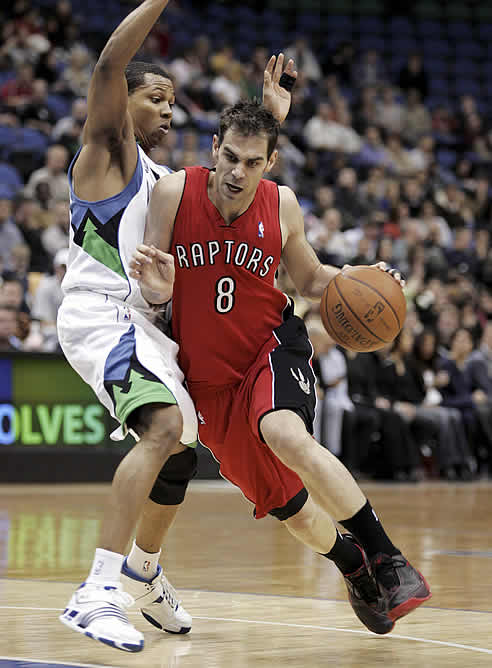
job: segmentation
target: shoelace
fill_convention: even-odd
[[[406,566],[407,562],[403,555],[398,555],[390,558],[388,555],[381,555],[372,564],[375,574],[379,582],[389,591],[397,587],[400,583],[396,570],[398,568],[402,568]]]
[[[164,575],[161,576],[161,581],[163,588],[163,592],[164,596],[172,608],[175,610],[177,609],[181,601],[178,599],[178,595],[176,591]]]
[[[361,598],[368,603],[376,603],[379,598],[379,592],[375,583],[372,577],[366,569],[362,574],[355,577],[351,581]]]

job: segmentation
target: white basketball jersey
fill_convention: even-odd
[[[142,297],[137,281],[129,277],[129,263],[138,244],[143,243],[147,209],[152,189],[159,178],[172,172],[170,168],[158,165],[149,158],[138,145],[138,158],[136,168],[132,178],[123,191],[113,197],[93,202],[82,200],[74,194],[72,180],[72,171],[76,155],[68,171],[70,190],[70,247],[67,271],[61,287],[65,294],[73,290],[82,290],[98,292],[113,297],[141,310],[148,310],[148,304]]]

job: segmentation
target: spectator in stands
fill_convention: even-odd
[[[418,172],[425,170],[435,161],[435,156],[434,149],[435,145],[434,138],[429,134],[425,134],[418,139],[415,147],[409,150],[409,157],[413,167],[413,171]]]
[[[18,195],[14,201],[14,221],[22,235],[22,240],[29,247],[31,255],[31,260],[29,270],[36,272],[43,272],[49,270],[51,266],[51,260],[49,255],[45,250],[41,241],[41,234],[47,222],[47,218],[33,198],[29,198],[24,195]]]
[[[48,186],[51,203],[58,199],[69,200],[69,194],[68,181],[66,175],[69,155],[67,149],[63,146],[55,144],[47,149],[45,156],[45,165],[32,173],[23,193],[28,197],[36,197],[36,187],[40,184],[45,184]]]
[[[349,41],[342,41],[337,46],[332,54],[330,54],[323,65],[323,70],[328,74],[335,74],[340,85],[348,86],[353,84],[353,71],[355,55],[355,49],[353,43]]]
[[[68,247],[70,223],[69,214],[69,202],[65,200],[56,200],[51,210],[53,218],[52,223],[45,229],[41,232],[41,241],[46,252],[53,258],[58,251]]]
[[[341,215],[337,208],[327,208],[324,212],[321,219],[321,225],[308,235],[308,239],[315,250],[321,262],[325,264],[330,264],[340,267],[345,264],[350,253],[350,247],[344,235],[341,231]]]
[[[50,136],[57,118],[48,103],[48,86],[47,82],[41,79],[35,79],[33,83],[33,93],[30,102],[23,107],[20,111],[20,116],[24,125],[39,131],[48,136]]]
[[[344,122],[336,122],[333,120],[334,112],[332,107],[329,102],[325,101],[319,104],[316,113],[307,123],[304,129],[304,136],[308,147],[317,150],[339,151],[345,153],[357,153],[361,147],[361,140],[358,134],[349,126],[350,117],[346,114],[342,120]]]
[[[492,400],[492,320],[487,322],[483,330],[479,348],[472,351],[466,362],[466,369],[471,381],[473,387],[482,390],[487,396],[489,400]]]
[[[297,69],[303,72],[305,77],[310,81],[317,82],[322,78],[322,70],[315,54],[309,45],[308,39],[302,35],[298,35],[293,44],[287,47],[285,53],[286,63],[289,59],[293,59],[296,64]]]
[[[383,88],[381,96],[377,103],[378,124],[389,134],[400,134],[402,129],[404,109],[403,105],[397,101],[395,89],[392,86],[388,85]]]
[[[478,268],[478,262],[473,244],[473,238],[472,229],[465,226],[454,229],[454,241],[452,246],[445,249],[444,252],[449,266],[454,267],[456,271],[464,274],[468,272],[475,274]]]
[[[383,230],[386,219],[386,213],[381,210],[374,210],[368,214],[367,218],[362,223],[355,227],[344,232],[345,240],[349,249],[348,256],[351,264],[369,264],[376,260],[376,253]]]
[[[34,296],[32,311],[32,316],[40,321],[45,350],[53,350],[57,347],[58,343],[56,331],[56,322],[58,310],[63,299],[63,294],[61,288],[61,283],[66,272],[66,268],[68,260],[68,248],[64,248],[56,253],[53,261],[54,275],[47,275],[43,276],[38,286]]]
[[[88,49],[78,43],[70,49],[69,56],[69,61],[67,66],[63,71],[59,80],[54,87],[54,91],[75,98],[84,98],[87,96],[88,88],[93,66],[92,58]]]
[[[13,269],[12,260],[12,249],[23,242],[23,238],[21,233],[14,221],[12,215],[12,195],[10,190],[4,186],[0,186],[0,267],[2,271],[8,271]]]
[[[368,125],[379,126],[379,112],[377,104],[377,89],[373,86],[367,86],[362,89],[359,102],[355,105],[354,112],[354,129],[359,133],[364,133]]]
[[[430,113],[421,101],[420,91],[413,89],[409,89],[407,97],[407,106],[403,113],[402,122],[402,129],[401,134],[404,140],[410,144],[416,144],[423,135],[428,135],[432,129],[432,122]]]
[[[414,52],[409,55],[407,63],[400,69],[398,80],[398,85],[401,90],[406,93],[412,90],[418,91],[420,95],[420,100],[426,100],[429,92],[429,87],[428,76],[423,64],[421,55],[417,52]]]
[[[371,434],[366,433],[359,442],[359,446],[362,470],[379,477],[401,481],[406,480],[416,481],[418,477],[418,469],[420,462],[417,446],[408,426],[399,414],[391,409],[391,399],[384,397],[379,386],[382,367],[388,354],[383,350],[376,353],[361,354],[349,351],[344,351],[346,359],[349,394],[360,415],[366,413],[369,419],[374,419],[377,429]]]
[[[402,177],[410,175],[415,171],[409,152],[403,145],[400,136],[396,134],[391,134],[386,141],[386,147],[390,170],[398,177]]]
[[[34,75],[33,66],[28,62],[24,62],[16,68],[16,77],[7,81],[0,87],[0,99],[7,109],[15,113],[18,108],[29,103],[32,98],[34,90]]]
[[[387,82],[387,76],[386,69],[381,59],[380,53],[375,49],[369,49],[363,53],[361,58],[354,68],[354,83],[357,87],[362,88],[369,86],[380,88]]]
[[[459,409],[462,415],[467,431],[468,439],[475,449],[474,455],[481,461],[486,461],[489,468],[492,460],[492,419],[489,400],[485,392],[479,388],[474,388],[472,376],[467,371],[467,361],[473,349],[473,339],[468,330],[460,327],[454,333],[450,342],[449,357],[440,359],[439,368],[447,372],[448,376],[448,383],[441,386],[440,390],[443,397],[443,405]]]
[[[382,167],[389,166],[390,163],[386,149],[381,137],[379,129],[373,125],[368,125],[364,134],[364,140],[360,151],[357,155],[357,162],[362,166],[380,166]]]
[[[211,80],[210,89],[214,99],[216,107],[221,108],[221,107],[235,104],[242,97],[242,67],[239,62],[233,60],[225,64],[220,73]]]
[[[345,167],[339,173],[337,177],[335,189],[335,198],[334,205],[341,211],[343,221],[342,230],[359,226],[368,211],[360,194],[358,189],[359,185],[356,171],[353,168]]]
[[[17,323],[18,313],[15,307],[0,304],[0,352],[14,352],[22,349],[22,344],[16,335],[17,329]]]

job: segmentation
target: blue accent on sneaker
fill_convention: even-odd
[[[129,568],[127,562],[127,558],[125,558],[121,569],[121,573],[132,579],[140,582],[149,583],[157,576],[161,574],[162,570],[161,566],[157,564],[157,573],[152,577],[147,579],[140,576]]]

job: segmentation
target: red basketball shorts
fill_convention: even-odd
[[[235,385],[204,390],[203,386],[190,384],[190,393],[195,402],[199,420],[199,439],[212,453],[220,465],[220,472],[225,478],[240,488],[245,496],[255,505],[255,516],[260,519],[269,513],[282,521],[297,513],[305,503],[308,495],[301,480],[296,473],[284,465],[263,441],[259,429],[260,420],[267,413],[275,410],[290,409],[300,415],[311,434],[315,405],[315,377],[310,363],[312,350],[303,321],[294,316],[278,327],[240,383]]]

